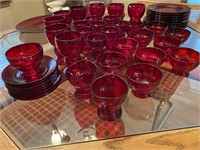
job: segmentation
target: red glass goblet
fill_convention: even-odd
[[[120,17],[121,18],[124,13],[124,4],[122,3],[111,3],[109,4],[107,10],[108,8],[108,14],[114,16]]]
[[[125,37],[125,34],[129,24],[129,22],[124,20],[117,20],[119,21],[115,21],[114,20],[113,25],[119,27],[120,29],[120,35],[118,36],[122,37]]]
[[[129,27],[128,25],[127,32],[126,30],[128,37],[129,35],[130,34],[132,30],[141,29],[145,27],[144,23],[142,22],[132,22],[134,21],[130,22]]]
[[[121,117],[122,113],[122,111],[121,106],[127,97],[128,91],[128,87],[126,82],[124,79],[117,75],[112,74],[109,74],[101,76],[95,80],[94,81],[91,85],[90,91],[91,89],[92,98],[97,104],[97,113],[99,117],[103,120],[112,121],[117,119]]]
[[[89,2],[89,6],[87,7],[89,7],[89,11],[90,15],[94,16],[101,17],[104,15],[105,11],[105,4],[104,3],[99,1],[100,2],[91,1],[93,2]]]
[[[94,32],[94,28],[90,26],[83,26],[85,27],[81,27],[77,28],[77,32],[78,31],[82,34],[83,38],[84,44],[82,51],[82,55],[83,53],[86,57],[91,55],[92,53],[90,46],[88,44],[87,40],[87,36],[93,33]]]
[[[156,89],[160,82],[162,78],[162,72],[159,68],[155,66],[150,64],[137,63],[132,65],[127,69],[126,75],[128,82],[132,90],[132,93],[137,97],[141,98],[145,98],[149,97],[154,93],[152,92]]]
[[[114,21],[120,20],[120,18],[116,16],[112,15],[107,15],[103,17],[103,21],[106,21],[108,23],[106,24],[112,26]]]
[[[79,21],[74,21],[73,23],[73,27],[76,31],[77,29],[77,28],[85,26],[89,26],[90,25],[88,21],[84,20],[77,20]]]
[[[68,25],[70,25],[72,21],[71,15],[71,11],[69,10],[61,10],[54,12],[53,15],[60,15],[65,17],[65,20]]]
[[[13,47],[12,47],[6,51],[5,55],[10,64],[14,67],[19,70],[21,76],[28,80],[39,78],[41,76],[40,73],[40,67],[41,61],[43,57],[43,50],[42,46],[38,43],[26,43],[24,44],[17,45]]]
[[[83,59],[83,60],[78,61],[70,66],[66,69],[64,70],[64,74],[65,74],[71,85],[72,84],[75,88],[76,90],[74,94],[79,99],[87,99],[91,97],[90,88],[91,83],[92,83],[97,76],[98,74],[98,70],[95,64],[92,62],[88,60]]]
[[[172,49],[169,54],[170,58],[170,62],[172,66],[172,72],[177,75],[184,76],[188,76],[190,71],[191,71],[199,65],[200,61],[200,56],[199,52],[194,50],[194,49],[183,47],[179,47],[181,48]]]
[[[56,34],[55,39],[56,48],[57,48],[61,55],[63,55],[65,58],[65,62],[66,66],[68,66],[72,64],[80,59],[80,55],[83,45],[83,41],[82,34],[80,32],[76,31],[66,31]]]
[[[88,43],[91,48],[93,57],[95,60],[97,56],[103,52],[103,49],[106,44],[107,40],[107,36],[101,33],[94,33],[89,35],[88,34],[87,39]]]
[[[69,29],[69,25],[65,23],[57,23],[59,24],[54,24],[46,26],[44,30],[45,35],[48,40],[50,43],[51,44],[52,44],[54,48],[53,49],[56,55],[56,59],[55,57],[57,63],[60,65],[64,65],[65,64],[65,60],[64,56],[61,55],[58,51],[55,46],[55,36],[56,34],[64,31],[65,30]]]
[[[158,48],[152,47],[144,47],[137,49],[137,50],[135,54],[135,56],[136,62],[141,63],[146,63],[154,65],[158,67],[160,67],[164,61],[164,60],[166,56],[166,52]]]
[[[98,21],[94,21],[90,23],[90,26],[94,28],[96,33],[101,32],[101,29],[107,25],[107,23],[106,22],[101,20],[96,20]]]
[[[113,41],[117,38],[119,37],[120,29],[119,27],[113,26],[106,26],[102,28],[101,31],[101,32],[107,36],[106,50],[111,51],[109,50],[113,50]]]
[[[145,25],[148,27],[146,28],[155,33],[155,36],[160,36],[164,34],[166,30],[168,25],[167,24],[167,23],[159,21],[153,21],[151,22],[150,22]]]
[[[189,37],[191,33],[190,31],[184,28],[170,28],[165,31],[165,35],[169,35],[174,36],[180,39],[181,39],[181,43],[183,44]]]
[[[141,3],[132,3],[128,5],[128,14],[130,18],[130,21],[133,21],[140,22],[143,15],[144,15],[145,9],[145,4]]]
[[[154,33],[152,31],[145,29],[134,29],[136,30],[132,30],[129,35],[131,37],[136,39],[138,43],[138,47],[144,47],[148,46],[150,42],[151,42],[154,37]]]
[[[96,59],[96,63],[99,67],[100,71],[104,74],[111,73],[115,73],[119,75],[121,74],[127,63],[127,57],[125,56],[121,53],[111,51],[109,52],[105,52],[99,55],[98,56]]]
[[[55,15],[57,16],[48,16],[43,19],[43,23],[44,22],[46,26],[53,24],[60,23],[65,23],[65,16],[59,15]]]
[[[81,20],[83,20],[85,18],[86,14],[86,7],[84,6],[73,6],[75,7],[70,7],[71,12],[71,16],[74,21]]]

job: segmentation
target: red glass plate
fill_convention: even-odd
[[[21,32],[25,32],[29,33],[30,31],[30,33],[34,32],[32,33],[39,32],[44,32],[44,29],[45,25],[43,21],[43,20],[46,16],[45,14],[44,16],[40,16],[28,19],[21,22],[16,25],[16,29],[20,31]]]

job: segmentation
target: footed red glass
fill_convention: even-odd
[[[166,57],[166,52],[158,48],[152,47],[144,47],[137,49],[137,50],[135,54],[135,56],[136,62],[141,63],[148,63],[154,65],[158,67],[160,67],[164,61],[164,60]]]
[[[60,10],[52,13],[54,14],[52,15],[60,15],[65,17],[65,21],[69,26],[71,24],[72,20],[71,15],[71,11],[69,10]]]
[[[52,24],[61,23],[66,23],[65,20],[65,16],[60,15],[56,15],[54,16],[48,16],[43,19],[44,24],[47,26]]]
[[[184,28],[170,28],[165,31],[165,35],[169,35],[174,36],[180,39],[181,39],[181,40],[182,45],[190,36],[191,32],[188,30]]]
[[[177,75],[184,76],[188,76],[190,71],[191,71],[199,65],[200,61],[200,56],[199,52],[194,50],[194,49],[183,47],[179,47],[181,48],[176,48],[171,50],[169,53],[170,59],[170,63],[172,66],[172,72]]]
[[[109,52],[105,52],[99,55],[98,56],[96,59],[96,63],[99,67],[100,71],[105,74],[111,73],[115,73],[119,75],[120,75],[123,70],[126,66],[127,62],[127,57],[125,56],[121,53],[111,51]]]
[[[148,46],[154,37],[154,33],[152,31],[145,29],[134,29],[136,30],[132,30],[129,35],[131,37],[136,39],[138,43],[138,47],[144,47]]]
[[[90,15],[99,17],[103,17],[103,16],[105,12],[105,6],[104,2],[98,1],[100,2],[91,1],[93,2],[89,2],[88,7],[89,7],[89,11]]]
[[[106,44],[107,40],[107,39],[106,35],[105,35],[101,33],[95,33],[88,35],[87,38],[88,43],[91,48],[93,57],[95,60],[97,56],[103,52],[103,49]]]
[[[77,30],[77,28],[85,26],[89,26],[90,25],[88,21],[86,20],[77,20],[79,21],[74,21],[72,25],[75,30]]]
[[[26,44],[22,44],[14,46],[7,50],[5,54],[6,58],[10,64],[14,67],[19,70],[21,76],[28,80],[35,79],[35,77],[40,77],[40,71],[41,71],[39,66],[40,66],[43,56],[43,50],[42,46],[38,43],[24,43]]]
[[[144,15],[145,9],[145,4],[141,3],[130,3],[128,6],[128,14],[130,18],[130,21],[133,21],[140,22],[143,15]]]
[[[80,54],[82,50],[83,46],[83,38],[81,33],[77,31],[66,31],[56,34],[55,38],[55,42],[57,50],[61,53],[60,54],[64,56],[65,58],[65,65],[68,66],[72,64],[80,59]]]
[[[110,3],[107,8],[108,10],[108,14],[114,16],[120,17],[121,18],[124,13],[124,4],[122,3]]]
[[[94,28],[96,33],[98,33],[102,31],[100,30],[108,24],[104,21],[100,20],[95,20],[97,21],[92,21],[90,24],[90,26]]]
[[[160,36],[164,34],[166,30],[168,25],[167,24],[167,23],[159,21],[152,21],[146,24],[147,28],[148,29],[155,33],[155,36]]]
[[[117,20],[119,21],[115,21],[114,20],[113,25],[119,27],[120,29],[120,35],[118,36],[122,37],[125,37],[125,34],[127,30],[129,23],[128,21],[122,20]]]
[[[86,8],[87,7],[83,6],[79,5],[81,6],[76,6],[70,7],[71,15],[73,21],[82,20],[86,17]]]
[[[112,121],[120,118],[122,114],[122,111],[121,106],[127,97],[128,91],[128,86],[125,80],[119,76],[117,75],[112,74],[109,74],[101,76],[99,78],[95,79],[90,88],[92,96],[92,99],[96,102],[97,106],[97,113],[99,117],[103,120]]]
[[[46,37],[50,44],[52,44],[54,48],[53,49],[56,55],[56,59],[55,57],[57,63],[60,65],[64,65],[65,64],[65,60],[64,56],[61,55],[58,51],[55,46],[55,36],[56,34],[68,29],[69,29],[69,25],[65,23],[56,23],[58,24],[49,25],[44,28],[44,32]]]
[[[135,63],[128,68],[126,74],[127,80],[132,90],[133,95],[140,98],[145,98],[149,97],[154,93],[152,92],[156,89],[160,82],[162,78],[162,71],[157,67],[153,65],[144,63]]]
[[[127,31],[127,35],[129,35],[130,34],[132,30],[139,29],[141,29],[145,27],[144,23],[142,22],[132,22],[134,21],[130,22],[129,26],[128,27],[126,33]]]
[[[73,64],[65,69],[64,72],[64,73],[69,81],[75,88],[76,90],[74,94],[79,99],[88,99],[91,97],[90,88],[91,83],[92,83],[97,76],[98,74],[98,70],[96,66],[93,62],[92,62],[88,60],[84,59],[79,61],[78,61]]]
[[[120,32],[120,28],[115,26],[105,26],[107,27],[103,27],[101,30],[101,32],[107,36],[106,51],[114,50],[113,49],[113,41],[119,37]]]

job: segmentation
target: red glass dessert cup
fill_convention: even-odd
[[[184,76],[188,76],[190,71],[191,71],[199,65],[200,61],[200,56],[199,52],[194,50],[194,49],[183,47],[179,47],[181,48],[176,48],[171,50],[169,54],[170,58],[170,63],[172,66],[172,72],[177,75]]]
[[[164,61],[164,60],[166,57],[166,52],[158,48],[152,47],[141,47],[143,48],[138,48],[135,54],[135,56],[136,62],[141,63],[146,63],[154,65],[158,67],[160,67]]]
[[[107,27],[103,27],[101,30],[101,32],[107,36],[106,50],[108,51],[113,50],[113,41],[117,38],[119,37],[120,32],[120,28],[115,26],[105,26]]]
[[[79,99],[88,99],[91,97],[90,88],[91,83],[92,83],[97,76],[98,74],[98,69],[94,63],[88,60],[84,59],[76,62],[75,63],[68,67],[64,70],[64,74],[65,74],[71,85],[72,84],[75,88],[76,90],[74,94]]]
[[[103,21],[106,21],[107,25],[112,26],[114,21],[120,20],[120,18],[116,16],[112,15],[107,15],[103,17]]]
[[[145,4],[141,3],[130,3],[128,6],[128,14],[130,18],[130,21],[133,21],[140,22],[143,15],[144,15],[145,9]]]
[[[72,64],[80,59],[80,54],[82,50],[83,46],[83,38],[81,33],[77,31],[66,31],[56,34],[55,38],[55,42],[57,50],[61,53],[60,54],[64,56],[65,58],[65,65],[68,66]]]
[[[156,36],[160,36],[164,34],[168,26],[167,23],[159,21],[153,21],[146,24],[147,29],[148,29],[156,34],[154,35]]]
[[[86,8],[87,7],[83,6],[79,5],[81,6],[76,6],[70,7],[71,14],[72,20],[76,21],[79,20],[83,20],[86,16]]]
[[[145,27],[144,23],[142,22],[130,22],[129,26],[128,27],[126,33],[127,31],[127,35],[129,35],[130,34],[132,30],[141,29]]]
[[[94,28],[96,33],[102,32],[101,31],[101,29],[106,26],[107,26],[107,23],[105,21],[99,20],[97,20],[92,22],[91,21],[90,26]]]
[[[65,23],[59,23],[55,24],[49,25],[44,28],[44,32],[46,37],[49,42],[49,43],[53,45],[53,49],[56,55],[56,59],[55,57],[56,62],[60,65],[64,65],[65,64],[65,60],[64,56],[61,55],[58,51],[55,46],[55,36],[56,34],[64,31],[68,29],[69,29],[69,25]]]
[[[188,30],[184,28],[170,28],[165,31],[165,35],[175,36],[176,37],[180,39],[181,39],[181,43],[183,44],[190,36],[191,32]]]
[[[103,16],[105,12],[105,4],[104,3],[100,1],[99,2],[91,1],[93,2],[89,2],[88,8],[89,6],[89,11],[90,15],[99,17],[103,17]]]
[[[128,21],[122,20],[117,20],[119,21],[115,21],[114,20],[113,25],[119,27],[120,29],[120,35],[118,36],[122,37],[125,37],[125,34],[127,30],[129,23]]]
[[[90,25],[88,21],[86,20],[77,20],[79,21],[74,21],[73,23],[73,27],[76,31],[77,29],[77,28],[85,26],[89,26]]]
[[[58,10],[60,11],[53,12],[54,17],[56,15],[60,15],[65,17],[65,21],[69,26],[71,24],[72,20],[71,15],[71,11],[69,10]]]
[[[91,55],[92,53],[92,52],[87,40],[87,36],[93,33],[94,32],[94,28],[90,26],[85,26],[77,28],[77,32],[78,31],[82,34],[84,43],[82,51],[82,55],[83,53],[86,57]]]
[[[108,74],[106,75],[100,76],[99,78],[95,79],[91,85],[90,90],[91,90],[92,98],[97,104],[97,113],[99,117],[103,120],[112,121],[117,119],[121,117],[122,113],[122,111],[121,106],[127,97],[128,91],[128,87],[126,82],[124,79],[117,75],[112,74]]]
[[[65,20],[65,16],[60,15],[56,15],[54,16],[48,16],[43,19],[44,24],[47,26],[52,24],[61,23],[66,23]]]
[[[138,43],[138,47],[144,47],[148,46],[154,37],[154,33],[152,31],[145,29],[134,29],[136,30],[132,30],[129,35],[131,37],[136,39]]]
[[[101,20],[102,20],[102,17],[95,16],[91,15],[87,16],[86,15],[85,20],[86,20],[90,23],[94,21]]]
[[[115,73],[119,75],[123,70],[126,66],[127,62],[127,57],[125,56],[121,53],[111,51],[109,52],[105,52],[99,55],[98,56],[96,59],[96,64],[98,65],[100,72],[104,73],[102,74]]]
[[[131,65],[127,70],[126,74],[127,80],[132,90],[133,95],[140,98],[145,98],[149,97],[154,93],[152,92],[156,89],[160,82],[162,78],[162,72],[159,68],[155,66],[150,64],[141,63],[138,63]]]
[[[113,43],[113,50],[121,53],[126,56],[126,57],[130,59],[135,52],[138,46],[138,43],[134,38],[128,37],[124,38],[117,38]]]
[[[35,79],[35,77],[40,77],[40,66],[43,56],[43,50],[42,46],[38,43],[27,43],[18,45],[12,47],[6,51],[5,55],[9,63],[14,67],[19,70],[21,76],[25,78],[26,79]]]
[[[110,3],[107,8],[108,10],[108,14],[114,16],[120,17],[121,18],[124,13],[124,4],[122,3]]]
[[[107,36],[101,33],[94,33],[89,35],[88,34],[87,39],[88,43],[91,48],[92,52],[92,55],[94,59],[96,59],[98,55],[102,53],[103,51],[103,49],[106,44],[107,40]]]

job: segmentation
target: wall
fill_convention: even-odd
[[[0,32],[6,30],[7,30],[11,28],[15,28],[16,24],[26,19],[28,19],[34,17],[39,16],[44,14],[44,9],[43,0],[12,0],[11,4],[10,2],[10,7],[2,8],[0,10]]]

